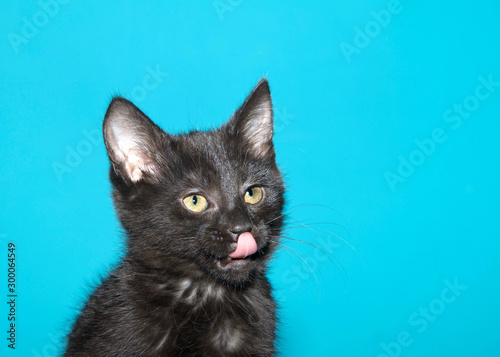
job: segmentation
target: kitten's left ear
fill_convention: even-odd
[[[249,152],[258,158],[274,158],[274,148],[272,140],[273,134],[273,113],[271,97],[268,82],[264,77],[256,86],[226,125],[227,128],[231,134],[236,136],[246,147]]]

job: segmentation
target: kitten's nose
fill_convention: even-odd
[[[229,231],[237,235],[247,232],[250,232],[252,228],[252,225],[248,222],[243,223],[237,224],[228,229],[231,230]]]
[[[225,215],[224,219],[221,223],[226,227],[227,231],[231,237],[234,242],[237,242],[239,235],[246,232],[250,232],[252,229],[252,223],[250,218],[245,210],[239,207],[235,207],[229,212]]]

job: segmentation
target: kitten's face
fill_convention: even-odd
[[[116,99],[110,104],[104,124],[104,135],[109,156],[114,167],[111,171],[116,207],[122,223],[129,235],[128,256],[152,268],[185,271],[193,274],[206,275],[230,283],[240,284],[250,279],[254,271],[265,268],[265,263],[276,246],[282,223],[283,194],[284,190],[281,175],[276,165],[272,137],[273,128],[271,102],[268,85],[265,80],[259,83],[242,106],[224,126],[217,130],[206,132],[193,132],[177,136],[168,135],[155,125],[131,103],[123,99]]]

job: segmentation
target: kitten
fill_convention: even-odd
[[[69,335],[65,356],[269,356],[275,354],[276,308],[271,293],[271,287],[265,275],[270,257],[277,246],[283,222],[284,188],[282,177],[275,161],[271,96],[267,80],[262,79],[241,106],[225,124],[217,130],[192,132],[179,135],[170,135],[163,131],[127,99],[114,98],[110,104],[103,123],[103,134],[111,165],[110,176],[116,210],[127,237],[125,258],[89,298]]]

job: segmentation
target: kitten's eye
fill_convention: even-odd
[[[193,195],[190,195],[183,199],[183,202],[186,207],[191,211],[199,213],[203,211],[208,207],[208,203],[205,197],[201,195],[195,195],[197,194]]]
[[[261,201],[263,196],[263,192],[261,188],[259,187],[252,187],[247,190],[245,194],[245,202],[252,204],[256,204]]]

